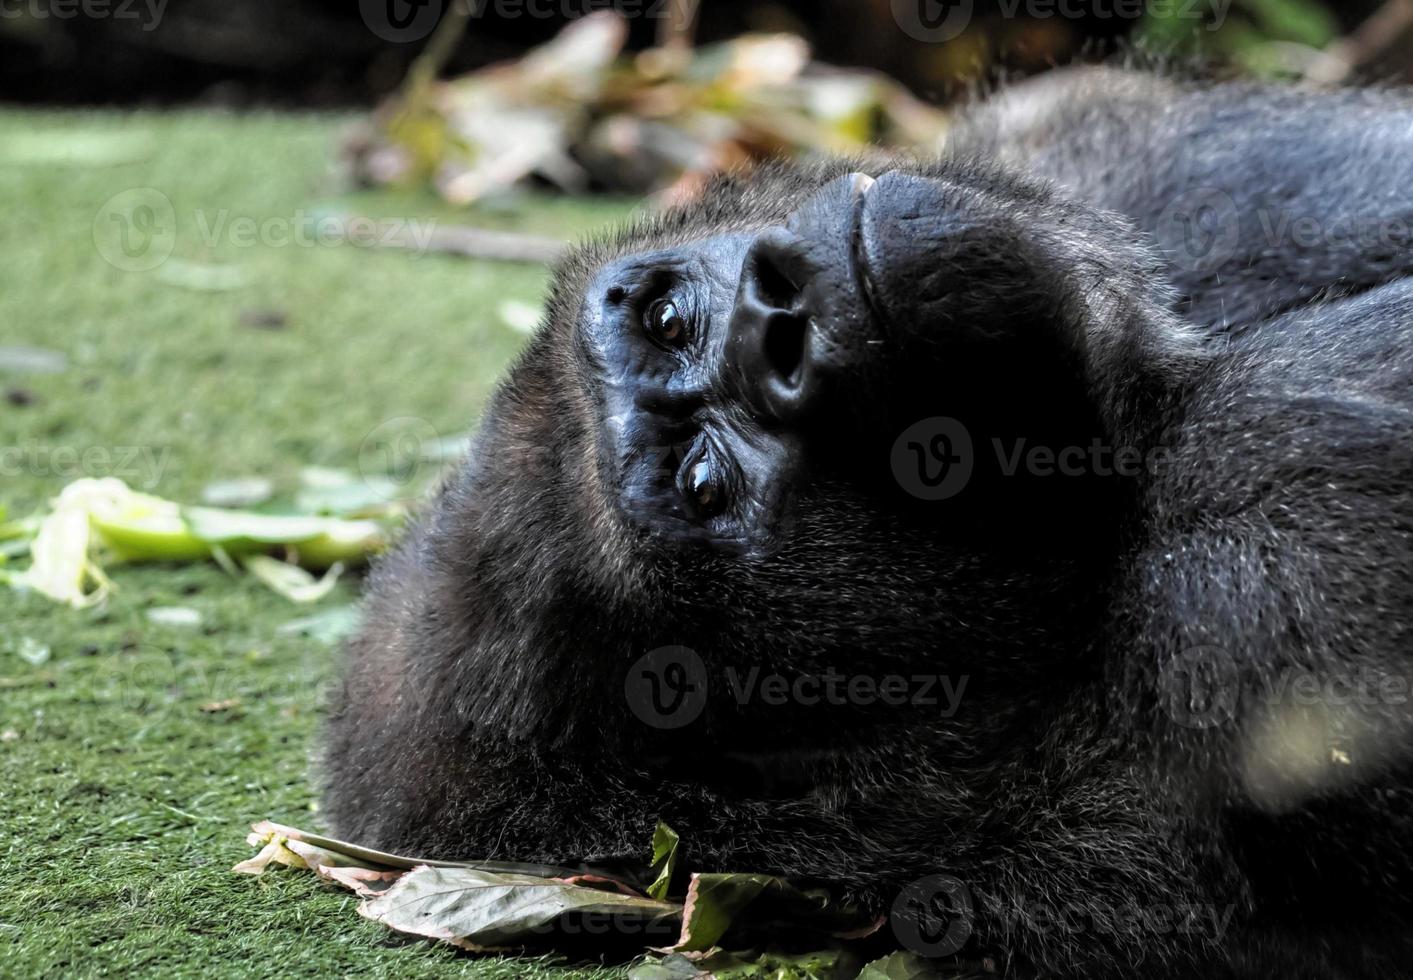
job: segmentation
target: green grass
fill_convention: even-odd
[[[0,404],[0,503],[15,517],[36,509],[73,477],[116,475],[165,496],[190,502],[213,479],[263,474],[288,489],[303,465],[355,467],[365,440],[389,419],[422,418],[422,430],[451,435],[470,428],[498,373],[524,339],[495,316],[503,299],[537,302],[545,281],[542,269],[340,245],[248,244],[224,232],[214,243],[203,233],[222,217],[286,221],[327,208],[383,215],[445,215],[435,201],[412,193],[341,196],[328,171],[341,120],[324,117],[200,114],[43,114],[6,111],[0,119],[0,343],[60,350],[69,363],[59,374],[0,373],[0,389],[28,405]],[[115,569],[118,591],[101,610],[76,611],[0,589],[0,975],[326,976],[347,975],[514,977],[561,972],[545,962],[472,958],[430,943],[402,941],[356,915],[354,900],[299,873],[271,873],[258,880],[228,873],[251,850],[242,840],[250,822],[264,818],[318,826],[309,762],[335,652],[312,641],[276,634],[278,625],[309,613],[246,579],[204,565]],[[100,255],[105,201],[132,188],[154,188],[171,202],[178,229],[172,259],[236,265],[245,285],[224,292],[166,284],[157,272],[122,271]],[[570,235],[625,214],[622,202],[536,201],[448,219]],[[204,617],[199,629],[154,625],[144,610],[165,604],[195,607]],[[49,661],[35,667],[14,652],[23,637],[49,646]],[[280,331],[247,326],[251,311],[280,311],[287,323]],[[96,160],[49,159],[65,147],[98,147]],[[316,610],[353,599],[357,582],[344,584]],[[230,710],[206,712],[201,705],[238,698]]]

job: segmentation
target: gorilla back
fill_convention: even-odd
[[[494,396],[469,459],[372,578],[363,631],[352,643],[326,735],[327,811],[340,837],[422,855],[564,862],[639,852],[660,818],[681,832],[692,868],[765,871],[841,882],[851,898],[886,912],[906,885],[942,873],[968,897],[962,942],[919,952],[987,952],[1018,976],[1410,976],[1409,640],[1413,609],[1413,221],[1413,108],[1397,93],[1302,94],[1251,87],[1199,89],[1137,75],[1090,71],[1019,88],[972,112],[940,160],[780,165],[716,183],[700,200],[578,249],[557,270],[545,323]]]

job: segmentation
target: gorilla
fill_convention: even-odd
[[[700,198],[573,249],[556,269],[544,323],[493,396],[469,457],[371,578],[364,619],[333,700],[322,765],[333,832],[367,845],[424,855],[566,862],[640,854],[660,819],[680,832],[693,870],[751,870],[833,882],[845,898],[886,916],[920,888],[939,888],[957,917],[944,942],[892,914],[898,940],[1021,977],[1413,977],[1413,715],[1406,667],[1413,645],[1413,100],[1397,90],[1308,91],[1243,83],[1200,84],[1114,69],[1085,69],[1020,84],[968,110],[937,160],[861,159],[770,165],[717,180]]]

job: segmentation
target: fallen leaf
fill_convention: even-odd
[[[327,596],[334,588],[343,570],[343,564],[336,563],[328,569],[322,577],[317,579],[306,569],[265,555],[255,554],[243,557],[241,561],[245,568],[261,581],[279,594],[296,603],[314,603]]]
[[[203,503],[213,507],[232,508],[256,506],[267,501],[273,496],[273,482],[263,477],[244,477],[234,479],[212,482],[203,488],[201,496]]]
[[[468,868],[438,868],[422,866],[407,873],[382,894],[360,906],[359,913],[398,931],[438,939],[460,946],[479,949],[513,947],[535,938],[546,939],[557,919],[569,912],[615,916],[641,924],[646,930],[654,921],[677,920],[682,910],[674,903],[582,886],[562,880],[511,874],[499,874]]]
[[[659,822],[654,830],[652,861],[652,870],[655,877],[647,892],[652,898],[666,899],[676,865],[680,839],[677,833],[664,823]]]
[[[858,980],[934,980],[940,976],[939,972],[925,959],[911,952],[901,951],[866,964],[858,976]]]
[[[127,488],[117,480],[81,480],[71,484],[62,491],[51,513],[41,521],[36,535],[30,543],[31,565],[27,570],[10,576],[10,584],[23,589],[32,589],[57,601],[78,608],[94,605],[105,598],[112,585],[90,556],[91,534],[89,512],[100,497],[116,492],[112,484]]]
[[[163,283],[195,291],[210,292],[230,291],[241,288],[247,284],[248,277],[245,271],[238,266],[191,262],[178,259],[169,259],[158,268],[156,278]]]
[[[298,549],[301,562],[313,568],[328,568],[336,563],[358,560],[381,548],[387,539],[383,526],[372,520],[349,521],[336,518],[305,514],[275,515],[216,508],[188,507],[181,511],[192,536],[207,546],[218,545],[231,554],[264,549],[270,545],[284,544]]]
[[[523,874],[549,878],[566,877],[586,872],[592,869],[503,861],[441,861],[384,852],[269,821],[261,821],[253,825],[246,841],[253,846],[264,845],[277,840],[289,840],[318,848],[321,853],[337,857],[337,865],[371,868],[409,870],[422,866],[456,868],[477,868],[493,872]]]
[[[372,850],[264,820],[254,825],[247,841],[260,852],[235,867],[237,872],[259,874],[276,864],[310,870],[364,898],[359,913],[400,932],[428,937],[473,950],[504,949],[549,941],[561,928],[583,933],[581,918],[605,915],[645,937],[662,928],[679,931],[685,942],[704,944],[697,950],[680,945],[640,965],[633,975],[648,980],[702,977],[771,977],[780,980],[843,980],[857,975],[859,961],[848,948],[828,934],[860,923],[857,911],[832,901],[824,889],[804,889],[771,875],[694,875],[685,905],[640,893],[602,865],[571,868],[497,861],[429,861]],[[775,949],[727,953],[708,940],[744,923],[772,938],[789,932],[815,936],[820,947],[806,954]],[[628,877],[660,887],[672,877],[663,873],[679,852],[678,836],[662,824],[654,834],[654,879],[641,863]]]
[[[276,629],[276,633],[282,635],[296,634],[304,636],[326,645],[335,645],[355,632],[361,619],[359,608],[356,604],[348,604],[284,623]]]
[[[255,563],[269,585],[301,601],[312,601],[332,588],[336,567],[362,560],[385,546],[389,533],[377,519],[352,520],[303,514],[273,515],[215,507],[183,507],[162,498],[134,491],[119,479],[78,479],[63,489],[49,513],[38,520],[0,524],[0,553],[8,555],[22,550],[12,540],[24,541],[31,558],[30,567],[0,580],[21,590],[33,590],[79,609],[104,600],[112,586],[98,562],[108,557],[123,561],[185,561],[214,559],[230,572],[237,568],[234,560],[282,546],[302,566],[331,572],[322,581],[275,569],[275,564]],[[385,516],[402,513],[389,508]]]
[[[859,910],[836,901],[826,888],[801,888],[786,879],[771,875],[747,873],[692,874],[685,900],[681,935],[671,952],[706,951],[716,946],[730,928],[742,921],[758,928],[776,924],[817,932],[830,936],[859,938],[877,931],[879,922]]]
[[[51,654],[50,647],[29,636],[24,636],[7,644],[13,653],[32,666],[37,667],[49,662]]]
[[[76,130],[68,132],[13,133],[7,136],[4,146],[0,148],[0,165],[71,166],[112,166],[140,161],[149,157],[153,143],[147,132],[103,132]]]
[[[831,949],[800,953],[788,952],[772,949],[761,951],[731,951],[715,949],[705,954],[672,954],[660,959],[649,959],[638,964],[630,971],[629,980],[852,980],[859,975],[859,958],[845,950]]]
[[[506,300],[497,307],[498,318],[507,326],[518,333],[529,335],[535,331],[543,318],[543,310],[538,306],[515,300]]]
[[[391,478],[377,474],[361,475],[350,471],[316,467],[308,467],[301,471],[302,487],[295,499],[295,506],[301,512],[323,515],[357,515],[384,509],[389,502],[408,495]]]
[[[319,873],[330,880],[342,885],[361,897],[372,897],[387,891],[398,879],[408,872],[400,870],[378,870],[369,868],[324,866],[318,869]]]
[[[203,617],[198,610],[188,607],[154,607],[146,611],[146,618],[153,623],[166,626],[189,628],[197,627],[201,625]]]
[[[672,951],[704,951],[716,946],[735,918],[760,895],[773,879],[769,876],[757,874],[711,874],[692,876],[685,901],[682,933]]]

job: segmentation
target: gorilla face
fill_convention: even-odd
[[[987,368],[987,337],[1004,338],[1008,324],[1027,317],[1036,331],[1034,355],[1058,346],[1050,321],[1064,305],[1055,280],[1042,269],[1026,270],[1026,239],[1006,240],[1007,202],[998,207],[982,190],[939,177],[889,170],[878,179],[858,171],[823,180],[781,215],[779,197],[743,219],[759,226],[616,256],[602,263],[586,284],[575,328],[580,383],[597,403],[598,482],[623,518],[659,539],[702,543],[728,553],[761,558],[783,547],[796,527],[801,497],[827,484],[835,495],[862,495],[894,517],[900,504],[888,490],[892,422],[945,412],[985,419],[987,428],[999,428],[1007,414],[965,399],[978,379],[955,375]],[[1052,414],[1081,409],[1077,379],[1066,379],[1058,362],[1040,388],[1057,392]],[[1025,288],[1001,295],[986,264],[1003,257]],[[971,347],[973,363],[946,363],[939,353],[963,354]],[[1012,364],[1010,381],[1022,381],[1024,372]]]
[[[837,163],[823,171],[784,169],[708,192],[709,215],[687,208],[576,252],[559,271],[547,329],[516,369],[492,409],[461,495],[479,515],[490,498],[505,504],[479,531],[498,558],[477,571],[480,589],[505,566],[540,569],[539,590],[564,577],[578,608],[596,607],[567,630],[607,647],[596,682],[622,707],[623,670],[646,651],[681,643],[700,654],[713,678],[765,664],[788,679],[844,667],[876,676],[918,669],[967,673],[980,700],[988,680],[1034,682],[1058,661],[1080,674],[1075,638],[1093,624],[1103,598],[1094,585],[1112,557],[1122,503],[1138,491],[1131,481],[1089,474],[1048,480],[1017,469],[992,447],[1082,445],[1119,434],[1081,370],[1074,339],[1094,321],[1076,279],[1133,246],[1101,221],[1053,201],[1030,185],[982,170],[942,166],[916,172]],[[682,740],[715,745],[749,744],[765,729],[781,744],[854,746],[877,724],[903,725],[910,711],[852,704],[803,707],[734,703],[729,685],[716,682],[701,720]],[[905,470],[935,472],[950,453],[966,473],[953,493],[927,496]],[[674,737],[630,721],[605,736],[665,752]],[[554,445],[551,471],[528,472],[503,462]],[[1142,344],[1153,332],[1132,328],[1107,312],[1092,336],[1123,332]],[[553,642],[517,627],[517,637],[529,645]],[[476,698],[497,714],[490,686]]]
[[[851,360],[839,338],[861,338],[874,323],[858,262],[864,200],[874,179],[856,173],[831,181],[779,224],[760,231],[720,234],[674,248],[631,254],[603,267],[587,289],[579,334],[602,405],[604,464],[622,512],[642,526],[675,538],[704,540],[717,547],[760,556],[780,544],[807,465],[806,421],[826,407],[830,379]]]
[[[737,374],[742,339],[735,311],[739,304],[736,284],[753,236],[744,233],[717,236],[686,246],[631,255],[604,266],[587,290],[579,335],[586,365],[586,385],[596,394],[601,414],[599,448],[606,489],[623,515],[641,528],[666,537],[759,554],[778,542],[777,530],[803,463],[803,446],[798,430],[753,409],[748,395],[772,383],[764,374]],[[793,339],[797,390],[802,334]]]

